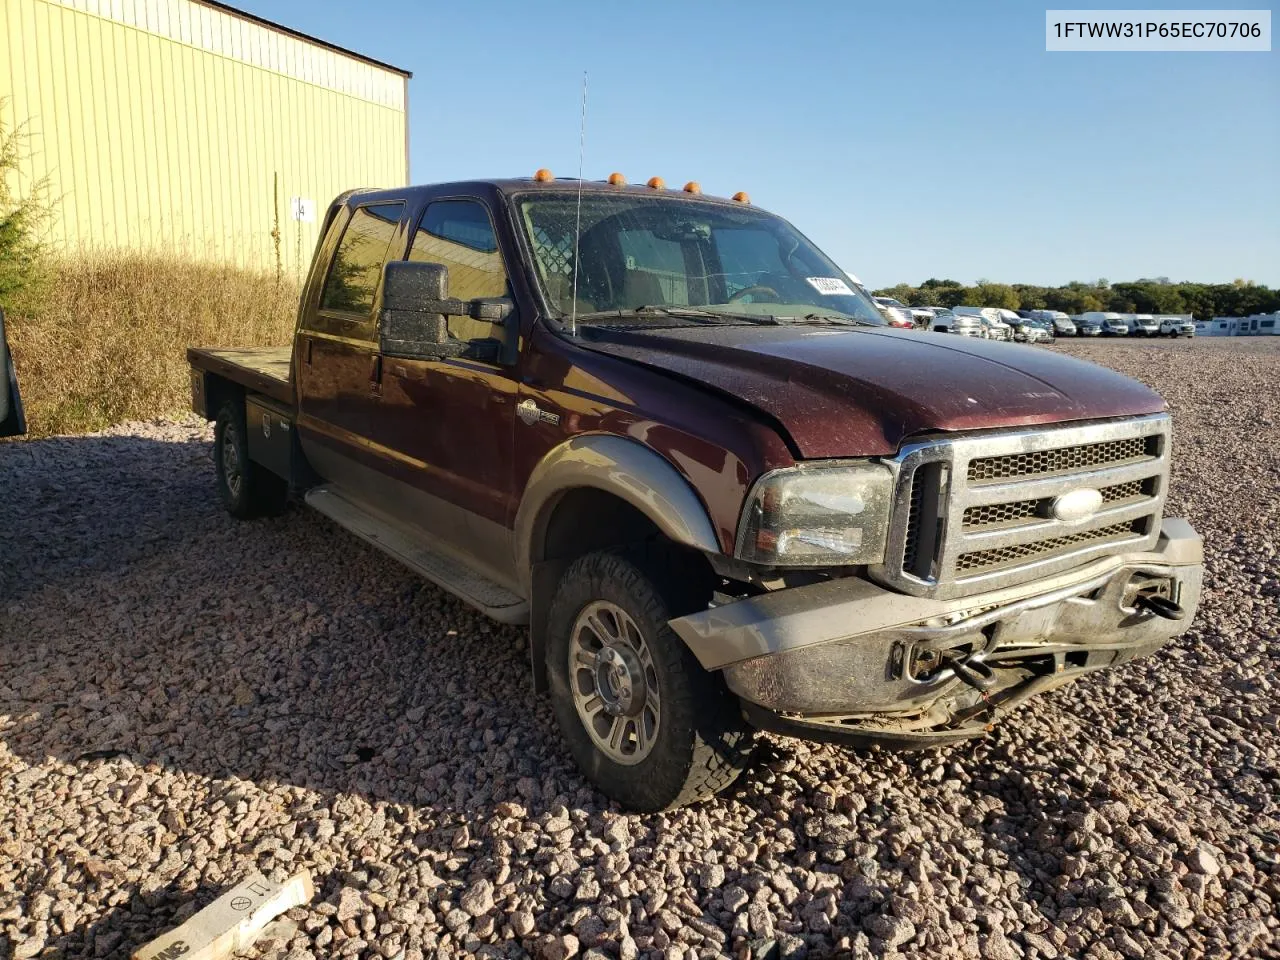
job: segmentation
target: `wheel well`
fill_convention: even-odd
[[[680,602],[695,606],[709,598],[716,577],[709,560],[701,551],[672,541],[640,510],[621,498],[601,489],[585,487],[566,491],[548,508],[549,514],[538,526],[542,534],[533,543],[530,626],[530,648],[535,687],[539,693],[547,688],[544,659],[546,614],[563,572],[573,560],[590,552],[612,549],[627,549],[642,558],[655,569],[671,573],[670,581],[682,584]]]
[[[552,507],[544,528],[539,559],[546,560],[558,559],[571,560],[592,551],[625,544],[644,542],[663,537],[656,525],[636,507],[616,496],[597,488],[579,488],[565,492]]]
[[[244,398],[244,388],[238,384],[212,373],[207,373],[205,377],[206,405],[206,418],[211,421],[216,419],[219,412],[224,404],[237,399],[243,404]]]

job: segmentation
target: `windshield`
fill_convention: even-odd
[[[880,326],[886,321],[866,295],[831,261],[784,220],[756,209],[670,197],[586,194],[581,198],[581,231],[577,245],[580,265],[574,309],[574,259],[577,194],[527,195],[518,199],[519,216],[534,256],[539,280],[549,305],[563,318],[645,307],[681,307],[714,313],[804,317],[814,315],[846,318]]]

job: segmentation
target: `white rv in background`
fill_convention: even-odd
[[[1215,317],[1210,321],[1196,321],[1195,325],[1197,336],[1251,336],[1280,335],[1280,310],[1272,314],[1255,314],[1248,317]]]

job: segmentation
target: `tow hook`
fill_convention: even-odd
[[[984,693],[996,685],[997,679],[992,668],[983,661],[975,658],[970,654],[957,651],[949,651],[943,654],[944,665],[950,667],[959,679],[976,690]]]
[[[1168,620],[1175,621],[1183,619],[1185,615],[1183,608],[1173,600],[1161,595],[1152,593],[1141,593],[1135,599],[1134,604],[1137,608],[1146,610],[1158,616]]]

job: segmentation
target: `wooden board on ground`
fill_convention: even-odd
[[[221,960],[248,948],[272,919],[291,908],[307,903],[315,895],[311,877],[305,869],[281,884],[273,883],[260,874],[255,874],[242,881],[180,926],[166,933],[134,952],[132,960]]]

